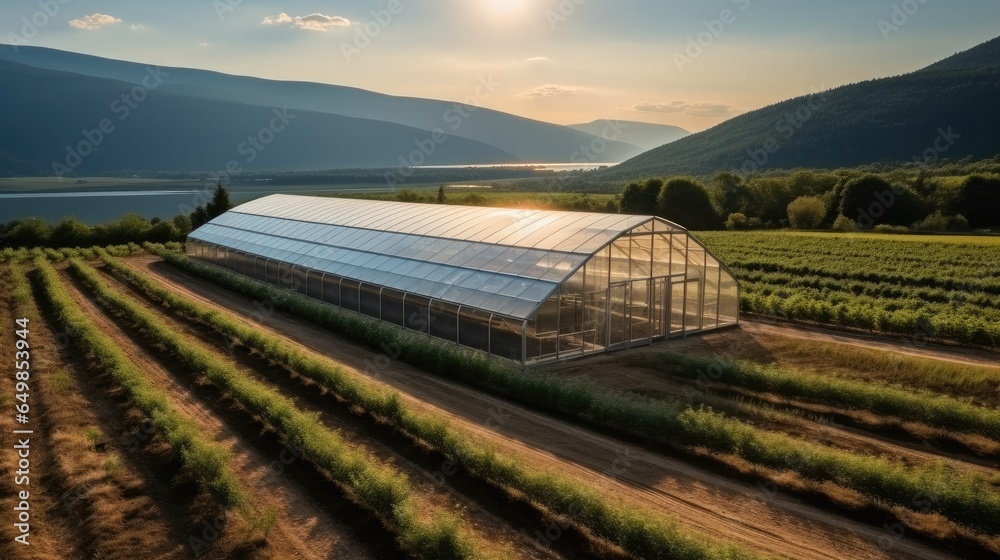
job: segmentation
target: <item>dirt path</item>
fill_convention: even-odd
[[[357,371],[369,370],[371,376],[398,389],[412,406],[445,414],[452,419],[453,425],[520,458],[535,468],[565,474],[622,502],[631,502],[676,516],[683,524],[719,538],[736,540],[758,550],[793,558],[824,559],[914,558],[931,559],[956,557],[909,539],[893,541],[891,548],[880,546],[879,540],[885,536],[884,530],[828,513],[785,494],[766,495],[755,485],[736,481],[662,454],[632,448],[615,439],[521,407],[452,382],[430,376],[420,370],[366,350],[327,331],[249,300],[214,284],[193,277],[160,262],[157,258],[144,257],[130,260],[173,290],[227,313],[236,314],[269,331],[336,360]]]
[[[927,342],[917,332],[912,338],[899,335],[872,335],[832,329],[811,325],[790,324],[766,319],[755,318],[751,319],[741,318],[740,328],[750,334],[768,334],[814,341],[832,342],[925,358],[930,358],[957,363],[989,367],[1000,367],[1000,352],[946,345],[937,343]]]
[[[444,457],[428,453],[392,431],[390,427],[377,425],[369,418],[356,414],[331,394],[314,383],[282,367],[271,364],[240,346],[231,346],[221,335],[204,327],[196,327],[169,314],[160,306],[150,304],[148,299],[110,273],[104,275],[106,281],[133,295],[138,303],[157,315],[166,325],[196,340],[212,345],[203,348],[230,355],[247,375],[293,400],[298,408],[304,412],[316,415],[326,428],[336,432],[347,442],[364,450],[382,462],[390,465],[407,476],[414,491],[414,496],[422,512],[443,511],[457,513],[482,547],[501,555],[505,554],[527,559],[560,558],[556,551],[534,547],[526,534],[517,529],[527,521],[534,520],[536,525],[548,524],[541,515],[527,507],[512,507],[507,496],[479,487],[486,485],[470,478],[463,485],[463,491],[454,485],[442,484],[441,477],[454,476]],[[575,543],[565,552],[573,557],[592,558],[607,557],[608,551],[588,551],[589,545],[601,548],[600,543]]]
[[[245,487],[249,489],[265,504],[274,506],[277,510],[276,523],[267,540],[276,558],[299,558],[313,560],[332,559],[347,560],[375,558],[371,550],[356,538],[355,529],[345,522],[330,515],[320,504],[316,495],[285,475],[273,476],[273,463],[283,456],[279,453],[269,456],[250,445],[244,437],[210,410],[190,389],[176,381],[173,373],[164,368],[160,361],[148,354],[132,342],[131,338],[92,301],[82,293],[69,277],[63,272],[64,281],[77,305],[107,335],[117,342],[130,360],[146,373],[152,382],[167,393],[176,408],[194,420],[202,429],[204,434],[230,451],[233,467]]]

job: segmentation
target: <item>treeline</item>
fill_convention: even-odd
[[[936,175],[924,169],[916,173],[899,170],[878,173],[845,169],[829,172],[802,170],[786,174],[744,177],[732,172],[721,172],[705,182],[692,177],[654,178],[628,184],[619,195],[618,206],[622,213],[658,215],[694,230],[776,228],[899,231],[958,231],[987,230],[1000,226],[1000,174],[986,173],[958,176]]]
[[[156,218],[149,220],[137,214],[127,214],[118,220],[106,224],[91,226],[74,217],[68,217],[53,226],[42,219],[30,218],[0,224],[0,249],[25,247],[60,248],[117,246],[130,244],[183,242],[190,232],[233,207],[227,191],[220,183],[215,190],[212,200],[205,205],[200,205],[190,214],[182,214],[167,220]]]

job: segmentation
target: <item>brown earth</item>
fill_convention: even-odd
[[[399,390],[414,409],[438,412],[450,418],[453,426],[537,469],[567,475],[619,502],[676,516],[684,525],[717,538],[735,540],[753,549],[792,558],[862,559],[873,558],[957,558],[914,538],[893,539],[884,529],[828,512],[787,493],[770,494],[762,490],[762,485],[728,477],[703,467],[505,401],[447,380],[433,377],[416,368],[365,349],[330,332],[289,315],[275,311],[207,281],[190,276],[149,256],[129,260],[172,290],[221,311],[239,316],[276,336],[285,337],[303,348],[331,357],[357,372],[370,371],[372,377]]]
[[[175,373],[156,356],[151,355],[133,341],[128,333],[104,313],[100,307],[79,289],[64,272],[64,282],[76,304],[106,335],[117,341],[130,360],[144,372],[155,385],[166,392],[175,408],[195,421],[210,440],[222,445],[231,453],[231,465],[242,483],[258,500],[261,507],[273,506],[276,510],[276,521],[267,538],[267,548],[263,557],[315,559],[366,559],[378,557],[352,525],[350,519],[339,518],[328,510],[331,504],[320,501],[330,496],[318,495],[289,476],[275,476],[273,463],[281,459],[281,449],[271,449],[269,454],[251,444],[257,438],[247,438],[222,418],[190,389],[187,383],[178,382]],[[211,544],[224,550],[238,548],[242,530],[223,532],[223,539]]]

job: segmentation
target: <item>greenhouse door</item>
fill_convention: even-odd
[[[666,291],[666,283],[647,279],[614,284],[610,286],[608,319],[609,325],[609,349],[620,349],[649,343],[653,337],[658,336],[656,330],[662,328],[662,321],[657,315],[661,315]]]

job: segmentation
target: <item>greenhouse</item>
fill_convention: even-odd
[[[473,207],[282,195],[272,195],[238,206],[192,232],[186,244],[188,255],[339,307],[525,364],[562,360],[641,345],[737,324],[739,287],[732,273],[681,226],[656,217],[611,214]]]

